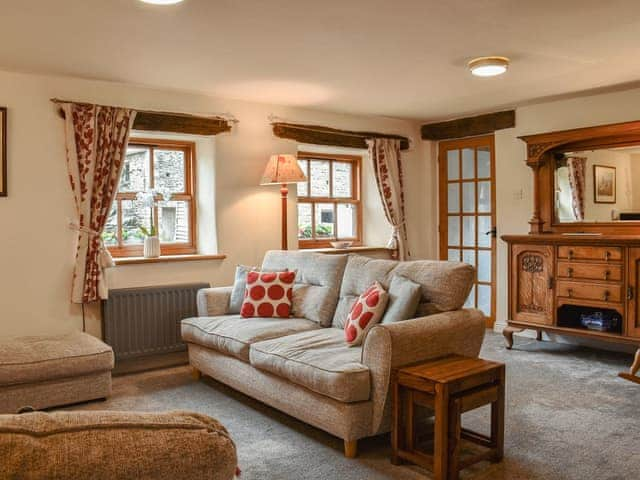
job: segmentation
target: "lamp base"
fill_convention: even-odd
[[[288,232],[287,223],[287,213],[288,189],[287,184],[282,184],[280,192],[281,192],[282,212],[282,231],[281,233],[282,237],[282,241],[281,250],[288,250],[288,245],[287,236]]]

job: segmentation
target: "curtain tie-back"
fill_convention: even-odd
[[[109,252],[104,243],[101,233],[91,229],[77,222],[69,222],[69,228],[80,232],[85,233],[92,237],[99,237],[100,244],[98,257],[100,266],[103,268],[108,268],[115,267],[115,262],[114,262],[110,252]]]
[[[78,222],[73,222],[73,221],[69,223],[69,227],[70,229],[89,234],[91,236],[101,236],[100,232],[98,232],[87,227],[83,225]]]

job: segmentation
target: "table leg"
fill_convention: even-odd
[[[448,386],[445,384],[436,384],[435,389],[435,421],[434,444],[434,480],[446,480],[448,473],[448,447],[449,401]]]
[[[404,409],[406,414],[405,431],[405,439],[404,444],[406,449],[410,451],[414,451],[414,434],[415,430],[414,425],[414,412],[413,393],[411,389],[407,389],[405,392],[405,407]]]
[[[503,365],[500,370],[498,392],[498,397],[496,401],[492,402],[491,411],[491,440],[495,447],[494,461],[498,462],[502,460],[504,453],[504,435],[505,401],[505,368]]]
[[[401,410],[401,405],[400,388],[397,381],[394,378],[392,390],[393,405],[392,414],[392,429],[391,436],[392,450],[391,463],[394,465],[398,465],[401,463],[397,453],[399,448],[399,441],[401,418],[402,411]]]
[[[448,463],[448,480],[459,480],[459,460],[461,436],[461,412],[460,401],[456,399],[451,401],[449,407],[449,422],[448,445]]]

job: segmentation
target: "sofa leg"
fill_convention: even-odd
[[[345,457],[348,458],[355,458],[357,455],[357,440],[349,441],[345,440],[344,443],[344,447]]]
[[[194,368],[192,368],[191,374],[194,380],[197,381],[201,379],[201,373],[198,369]]]

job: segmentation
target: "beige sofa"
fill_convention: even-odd
[[[479,354],[485,331],[485,322],[482,312],[472,309],[461,309],[471,289],[475,273],[473,267],[462,263],[431,261],[398,262],[353,255],[329,255],[300,251],[271,251],[266,254],[262,266],[264,270],[297,269],[293,300],[293,317],[288,319],[244,318],[228,312],[232,287],[203,289],[198,296],[199,317],[182,320],[182,337],[188,345],[189,359],[197,375],[201,372],[273,407],[343,439],[347,457],[355,456],[358,439],[390,431],[390,376],[393,368],[454,353],[474,357]],[[379,281],[386,289],[394,275],[401,275],[419,284],[422,289],[422,300],[418,308],[417,318],[374,326],[361,347],[348,347],[344,339],[343,325],[353,302],[373,281]]]

